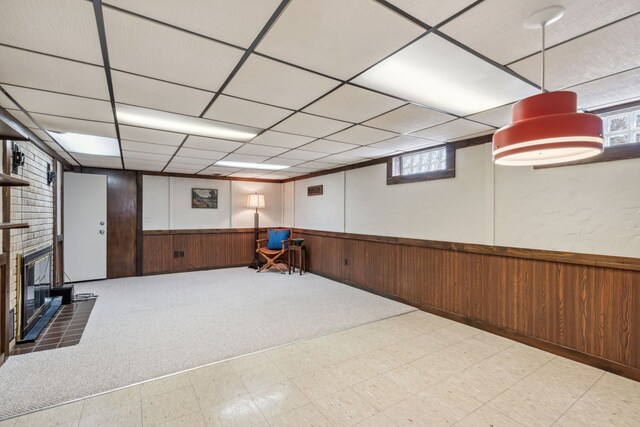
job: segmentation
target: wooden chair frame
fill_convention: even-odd
[[[289,239],[281,241],[281,248],[277,250],[268,249],[267,247],[261,247],[261,242],[268,242],[268,239],[259,239],[256,241],[257,245],[256,253],[265,259],[265,264],[256,271],[259,272],[274,267],[283,274],[287,273],[277,264],[280,262],[286,265],[288,271],[288,261],[280,258],[288,252],[288,248],[292,243],[291,239],[292,237],[292,228],[270,228],[269,230],[279,231],[282,230],[290,230]]]

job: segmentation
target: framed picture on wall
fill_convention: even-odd
[[[210,189],[192,188],[192,208],[201,209],[217,209],[218,205],[218,189]]]

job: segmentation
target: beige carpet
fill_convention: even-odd
[[[270,272],[258,274],[253,270],[244,268],[218,270],[100,281],[76,285],[76,292],[93,292],[99,295],[80,344],[76,346],[10,357],[0,369],[0,420],[49,406],[244,354],[331,333],[414,310],[408,306],[313,275],[284,275]]]

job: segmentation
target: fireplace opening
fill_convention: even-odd
[[[19,342],[29,342],[35,340],[59,307],[61,298],[52,298],[50,294],[52,283],[52,245],[24,255],[18,255],[18,304],[18,324]]]

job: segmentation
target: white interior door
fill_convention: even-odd
[[[66,276],[65,281],[73,282],[106,278],[107,252],[107,176],[65,172],[64,177],[64,268]]]

